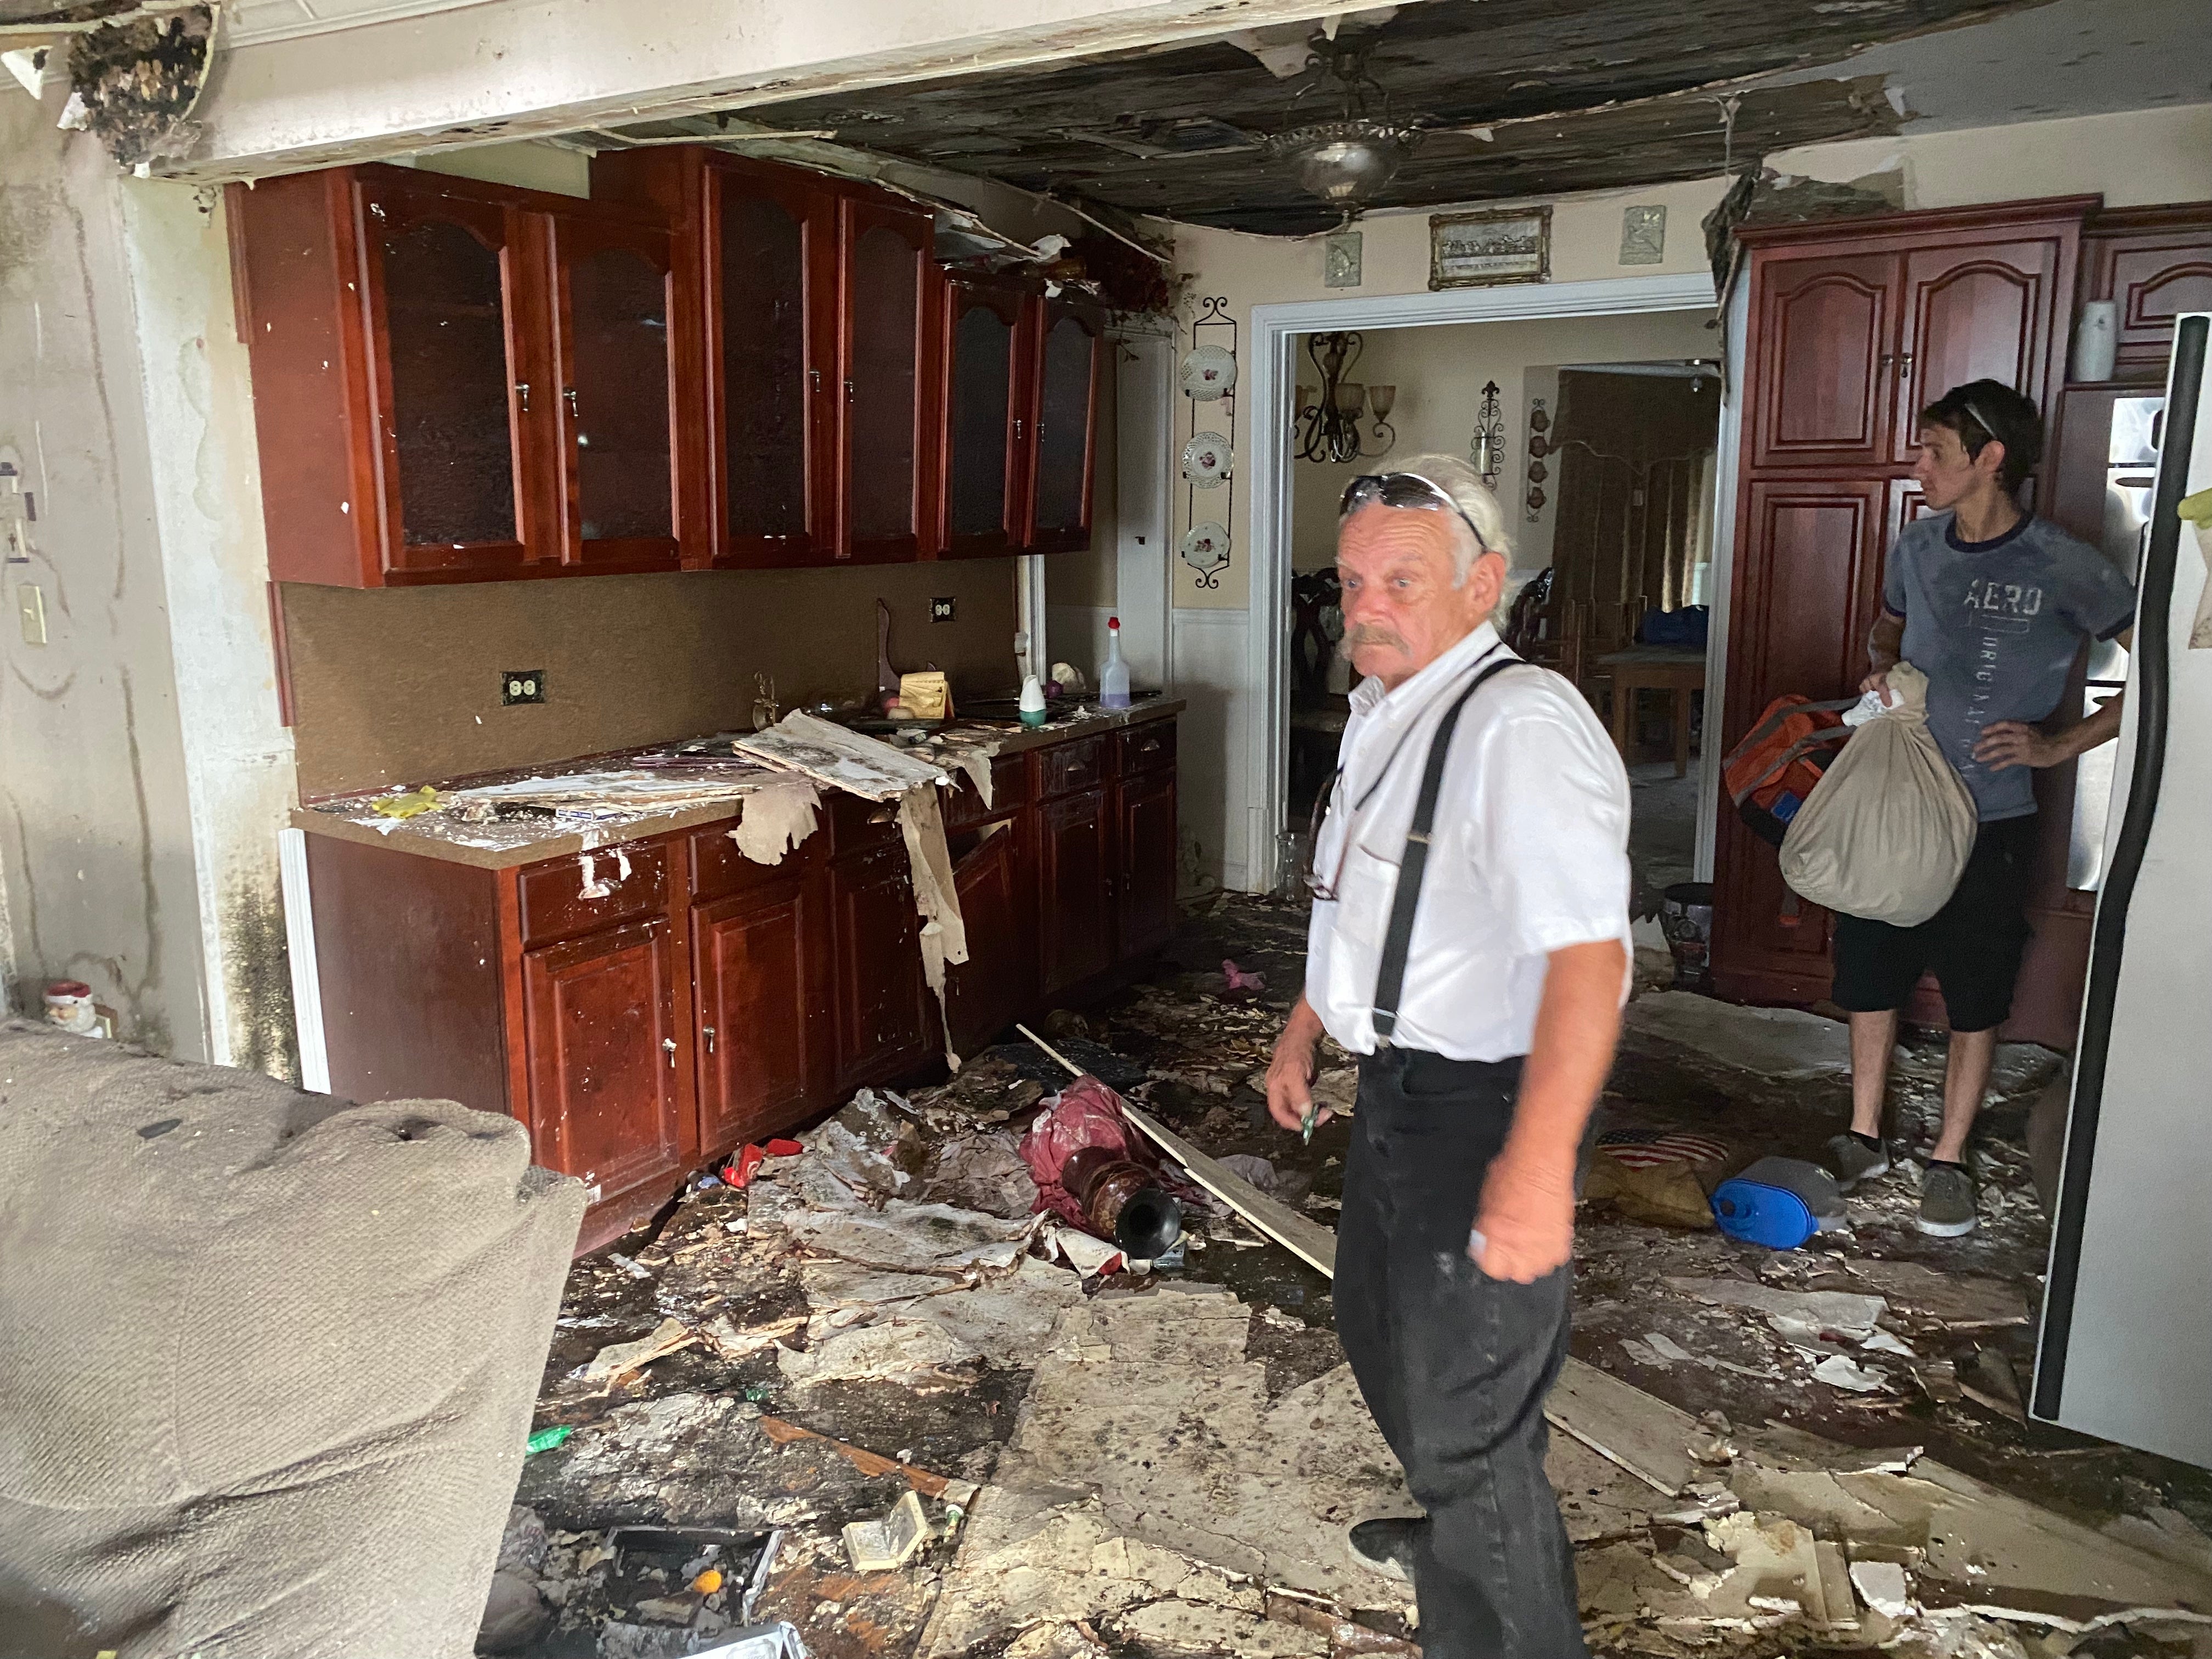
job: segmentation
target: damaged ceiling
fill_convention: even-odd
[[[1370,206],[1384,208],[1533,197],[1717,174],[1726,163],[1802,145],[1896,132],[1911,112],[1884,73],[1833,74],[1776,85],[1772,77],[1843,60],[1868,47],[2041,9],[2030,0],[1708,0],[1688,30],[1680,6],[1662,0],[1612,0],[1567,9],[1553,0],[1425,0],[1425,3],[1351,15],[1346,26],[1377,28],[1369,68],[1391,98],[1394,118],[1426,128],[1426,137]],[[1325,89],[1294,104],[1304,27],[1290,25],[1197,45],[1115,53],[1048,68],[987,73],[750,108],[781,128],[834,131],[838,143],[1140,214],[1246,231],[1295,235],[1328,228],[1335,216],[1267,155],[1267,136],[1334,113]],[[1723,116],[1728,94],[1738,94],[1731,134]]]

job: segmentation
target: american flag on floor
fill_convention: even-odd
[[[1601,1133],[1596,1142],[1598,1148],[1631,1169],[1649,1168],[1671,1163],[1694,1164],[1723,1162],[1730,1152],[1726,1143],[1709,1136],[1684,1132],[1658,1133],[1639,1129],[1620,1129]]]

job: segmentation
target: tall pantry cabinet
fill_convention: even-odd
[[[1721,745],[1734,744],[1775,697],[1794,691],[1819,701],[1848,695],[1865,672],[1867,636],[1879,610],[1886,556],[1899,529],[1921,510],[1910,476],[1919,410],[1956,384],[1987,376],[2014,386],[2039,405],[2051,425],[2062,383],[2084,222],[2098,198],[2071,198],[1739,231],[1749,254],[1745,417]],[[1717,849],[1712,969],[1721,995],[1747,1001],[1808,1003],[1829,992],[1831,916],[1790,898],[1773,854],[1729,813],[1722,814]],[[2061,876],[2067,824],[2063,812],[2045,812],[2045,834],[2057,836]]]

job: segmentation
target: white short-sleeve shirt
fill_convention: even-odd
[[[1498,1060],[1529,1052],[1550,951],[1578,944],[1617,939],[1624,949],[1623,1000],[1630,986],[1629,785],[1620,757],[1584,699],[1566,678],[1534,666],[1512,666],[1490,678],[1461,712],[1443,781],[1392,1045],[1468,1060]],[[1340,773],[1316,848],[1313,869],[1337,896],[1314,901],[1305,994],[1332,1037],[1353,1053],[1376,1050],[1372,1010],[1382,943],[1431,739],[1447,708],[1490,662],[1517,659],[1487,623],[1392,691],[1371,678],[1354,689],[1340,754]]]

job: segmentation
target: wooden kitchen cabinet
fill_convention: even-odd
[[[936,346],[933,218],[906,204],[848,194],[839,202],[840,367],[842,396],[838,427],[839,559],[860,562],[910,562],[921,556],[933,491]]]
[[[1939,246],[1911,249],[1901,255],[1899,355],[1889,459],[1908,467],[1917,457],[1918,411],[1957,385],[1987,377],[2014,388],[2042,408],[2063,378],[2063,353],[2082,216],[2079,211],[2030,235],[2013,237],[1985,234]]]
[[[954,1052],[965,1055],[986,1045],[1024,1013],[1035,982],[1026,892],[1028,870],[1018,819],[1002,818],[962,840],[954,866],[955,886],[967,935],[969,961],[947,966],[945,1017]]]
[[[1759,291],[1756,332],[1774,370],[1759,377],[1753,390],[1750,461],[1756,467],[1873,465],[1884,459],[1890,422],[1890,372],[1894,361],[1896,257],[1890,253],[1837,254],[1814,251],[1802,257],[1775,255]]]
[[[939,467],[935,551],[938,557],[999,556],[1022,551],[1027,532],[1027,499],[1035,427],[1030,404],[1036,337],[1034,308],[1042,303],[1042,286],[1031,279],[945,271],[940,276],[941,362],[938,447]]]
[[[1133,727],[1115,734],[1116,775],[1111,794],[1116,873],[1115,882],[1117,953],[1124,960],[1157,950],[1171,937],[1181,917],[1176,903],[1179,846],[1174,727],[1170,722]]]
[[[607,223],[569,215],[549,215],[558,396],[554,406],[561,560],[564,565],[592,574],[676,569],[679,562],[673,263],[669,234],[658,227]]]
[[[779,866],[736,872],[740,890],[693,904],[690,929],[696,1018],[695,1041],[701,1146],[719,1149],[761,1138],[802,1120],[830,1095],[826,1040],[830,1037],[832,938],[826,915],[828,890],[812,860],[793,854]],[[694,847],[719,842],[731,860],[747,863],[717,828],[694,834]]]
[[[1175,927],[1175,726],[1169,719],[997,757],[989,803],[963,779],[945,805],[971,960],[948,967],[945,1012],[926,988],[904,839],[885,808],[838,795],[825,801],[824,826],[775,866],[745,860],[720,822],[514,866],[489,867],[317,832],[304,840],[330,1087],[353,1099],[450,1098],[529,1124],[536,1160],[596,1188],[581,1246],[594,1249],[652,1213],[700,1164],[832,1110],[858,1086],[895,1082],[933,1063],[949,1028],[955,1053],[970,1053],[1069,989],[1096,982],[1159,946]]]
[[[1042,803],[1036,807],[1036,834],[1040,988],[1048,997],[1110,969],[1117,957],[1113,928],[1117,899],[1112,884],[1106,789],[1094,787]]]
[[[662,501],[687,465],[673,398],[653,395],[674,373],[668,312],[673,301],[665,226],[642,211],[392,167],[360,166],[231,186],[228,199],[239,327],[250,352],[271,577],[361,587],[676,567],[682,526]],[[586,440],[603,436],[612,465],[585,465]],[[659,357],[642,314],[659,307]],[[621,534],[590,534],[602,522]]]
[[[2185,312],[2212,311],[2212,202],[2102,210],[2091,216],[2084,230],[2081,298],[2112,300],[2116,305],[2118,335],[2114,381],[2163,386],[2173,344],[2176,317]]]
[[[679,1173],[684,1164],[679,1073],[683,1061],[675,1018],[676,960],[669,923],[659,917],[525,951],[521,963],[529,1084],[527,1113],[536,1162],[580,1178],[600,1197],[617,1196],[657,1176]]]
[[[1107,362],[1103,314],[1091,306],[1063,297],[1049,300],[1035,307],[1036,335],[1030,407],[1036,453],[1030,465],[1025,547],[1030,552],[1077,551],[1090,546],[1093,510],[1097,416]]]
[[[830,865],[830,884],[836,978],[835,994],[838,1091],[885,1079],[924,1063],[935,1049],[932,1039],[937,1012],[924,984],[918,942],[919,927],[903,842],[894,836],[864,852],[836,856]]]

